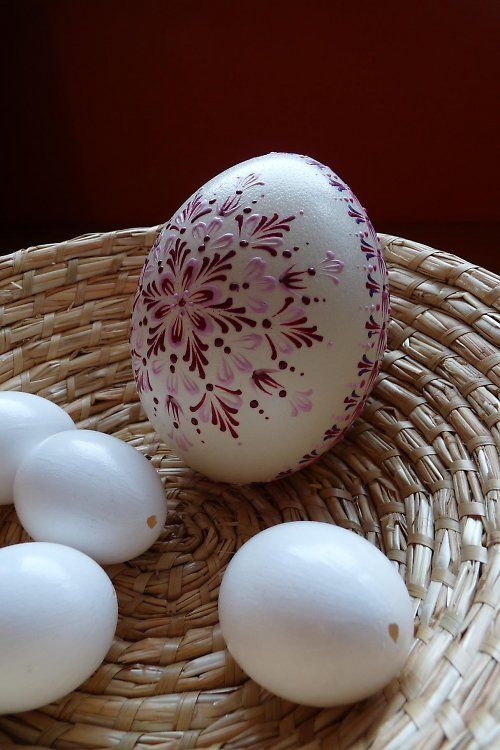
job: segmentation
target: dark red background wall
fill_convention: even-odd
[[[498,124],[494,108],[498,79],[497,50],[499,7],[498,1],[368,2],[270,1],[142,2],[63,0],[15,1],[4,12],[4,37],[9,45],[6,63],[9,78],[6,99],[7,153],[3,229],[31,238],[33,232],[65,232],[153,224],[166,219],[197,186],[233,163],[274,149],[306,153],[333,166],[360,196],[379,228],[390,231],[404,223],[491,225],[500,219],[494,164]]]

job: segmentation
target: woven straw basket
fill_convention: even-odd
[[[212,483],[191,471],[158,440],[140,407],[131,372],[128,337],[132,297],[143,261],[160,227],[83,236],[65,243],[29,248],[0,259],[0,388],[34,392],[64,406],[79,426],[114,434],[151,457],[164,483],[170,511],[162,537],[142,558],[106,569],[118,592],[120,615],[116,639],[104,663],[78,691],[38,711],[0,717],[0,748],[24,747],[135,750],[241,749],[372,750],[465,750],[500,747],[498,657],[500,649],[493,622],[497,611],[500,537],[495,521],[495,505],[500,496],[498,311],[500,307],[500,279],[492,273],[449,254],[394,237],[381,236],[390,275],[393,314],[384,365],[366,409],[343,441],[314,465],[277,483],[238,488]],[[381,693],[358,705],[322,710],[293,705],[270,694],[248,679],[227,652],[218,626],[217,601],[219,582],[232,553],[246,540],[266,526],[304,518],[333,523],[358,532],[383,550],[405,579],[415,607],[415,641],[404,672]],[[11,505],[0,507],[0,546],[27,540]]]

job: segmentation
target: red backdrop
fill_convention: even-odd
[[[3,205],[4,226],[116,228],[164,221],[196,187],[232,163],[273,150],[304,152],[330,165],[354,188],[378,226],[407,221],[441,222],[458,221],[490,222],[499,219],[498,197],[494,195],[493,148],[498,130],[493,108],[498,75],[495,46],[498,35],[498,1],[380,2],[273,2],[212,1],[208,2],[39,1],[10,3],[4,34],[10,44],[8,67],[12,84],[8,93],[7,197]]]

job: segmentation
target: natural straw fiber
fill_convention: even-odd
[[[388,351],[374,393],[345,440],[314,465],[277,483],[240,488],[218,485],[196,475],[162,445],[142,413],[131,375],[128,334],[132,297],[143,261],[160,227],[84,236],[64,243],[30,248],[0,259],[0,388],[33,392],[64,406],[80,426],[112,433],[151,457],[162,478],[171,510],[161,540],[140,559],[107,568],[119,594],[120,614],[117,636],[105,662],[79,691],[39,711],[0,717],[0,747],[73,748],[129,750],[239,749],[308,750],[473,750],[500,747],[498,659],[500,648],[493,620],[498,609],[499,533],[494,514],[500,493],[498,384],[500,379],[499,329],[500,279],[492,273],[452,255],[395,237],[381,236],[390,273],[392,306]],[[405,579],[414,603],[416,638],[404,672],[381,693],[358,705],[326,710],[301,707],[276,698],[248,680],[225,649],[218,624],[217,599],[220,578],[234,550],[260,529],[285,521],[308,519],[334,523],[362,534],[386,553]],[[27,540],[11,505],[0,507],[0,546]]]

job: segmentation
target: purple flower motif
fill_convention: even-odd
[[[228,216],[236,211],[240,207],[241,201],[241,195],[235,194],[236,195],[231,195],[225,198],[223,202],[219,204],[217,208],[217,212],[218,216],[223,217]]]
[[[148,356],[157,356],[160,351],[166,351],[167,345],[175,351],[184,347],[183,361],[188,363],[190,372],[197,371],[202,379],[205,375],[205,368],[208,363],[206,339],[216,328],[225,335],[230,330],[241,331],[244,325],[253,327],[257,324],[245,315],[245,307],[235,307],[231,297],[224,298],[224,287],[222,283],[227,280],[227,272],[231,270],[230,259],[236,254],[231,250],[222,256],[217,251],[210,257],[192,258],[188,245],[181,238],[177,238],[158,276],[143,286],[142,300],[149,316]]]
[[[179,423],[180,419],[183,414],[183,410],[180,404],[173,394],[167,393],[165,400],[165,406],[167,414],[169,415],[173,422],[174,426]]]
[[[147,360],[141,356],[141,354],[133,348],[131,353],[132,357],[132,368],[138,393],[140,394],[146,391],[152,391],[152,386],[149,373],[147,367]]]
[[[249,174],[242,177],[238,177],[237,180],[236,191],[237,193],[241,192],[242,193],[246,190],[252,187],[261,186],[265,184],[262,180],[262,176],[258,173],[253,173],[253,172]]]
[[[233,213],[241,206],[241,197],[244,192],[251,187],[264,185],[260,178],[260,175],[251,172],[249,175],[237,178],[234,194],[227,196],[217,207],[217,212],[218,216],[225,217]]]
[[[283,243],[283,237],[285,232],[289,232],[291,222],[295,220],[295,216],[291,216],[281,219],[276,212],[270,217],[255,213],[248,215],[238,214],[235,218],[239,231],[239,243],[242,248],[250,247],[253,250],[262,250],[267,252],[273,256],[277,256],[277,250]]]
[[[194,405],[190,407],[190,411],[194,414],[204,423],[209,423],[218,427],[221,432],[229,432],[233,438],[238,438],[237,427],[240,425],[236,418],[242,402],[241,395],[241,390],[237,389],[232,390],[225,387],[208,383],[206,386],[206,390],[201,399]]]
[[[308,325],[308,320],[304,308],[294,304],[294,297],[287,297],[281,308],[269,319],[264,319],[261,324],[264,331],[264,336],[271,350],[271,360],[276,360],[278,356],[278,351],[284,354],[288,354],[295,348],[299,349],[303,346],[310,348],[315,341],[323,341],[323,336],[317,333],[317,325]]]
[[[272,391],[275,390],[284,391],[283,385],[274,379],[271,374],[277,372],[277,370],[271,369],[260,369],[253,371],[251,378],[253,385],[262,392],[268,395],[273,395]],[[284,392],[285,396],[286,392]]]
[[[295,291],[305,290],[308,286],[303,282],[305,281],[304,276],[306,274],[306,270],[299,271],[295,270],[295,264],[293,264],[280,276],[279,280],[280,284],[288,290]]]
[[[194,224],[204,216],[211,213],[212,210],[207,200],[200,191],[195,195],[175,217],[168,228],[180,234],[184,234],[186,230],[186,224]]]

